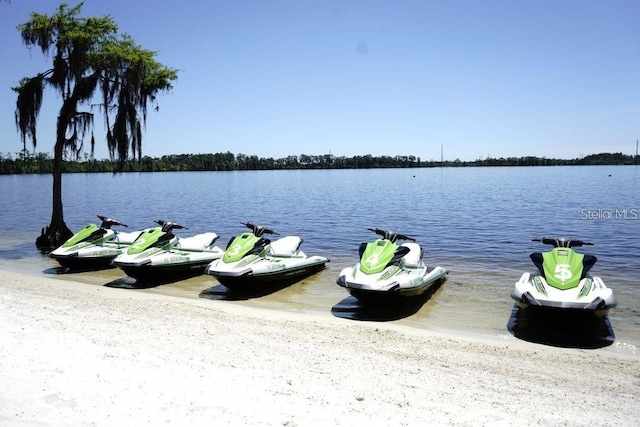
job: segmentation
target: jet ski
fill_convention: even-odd
[[[363,302],[401,300],[422,295],[433,286],[441,283],[446,279],[448,272],[445,268],[438,266],[429,269],[423,262],[423,249],[411,237],[388,230],[379,228],[367,228],[382,237],[372,242],[361,244],[359,250],[360,259],[354,267],[347,267],[341,271],[337,280],[337,284],[345,289],[353,296]],[[410,241],[398,245],[399,240]]]
[[[593,243],[573,239],[545,238],[531,240],[553,246],[552,251],[533,253],[529,256],[538,269],[537,273],[524,273],[514,287],[511,296],[520,308],[525,309],[531,307],[589,313],[599,316],[605,316],[610,309],[615,307],[617,303],[612,291],[608,288],[600,277],[591,276],[589,272],[598,259],[594,256],[575,252],[572,248],[593,245]]]
[[[106,268],[114,258],[124,252],[140,234],[140,231],[125,233],[114,230],[111,226],[120,226],[127,227],[127,225],[116,220],[100,215],[96,215],[101,221],[100,227],[93,223],[87,225],[80,230],[60,246],[47,255],[55,259],[62,266],[74,269]]]
[[[118,256],[112,261],[112,265],[121,269],[129,276],[139,280],[152,280],[194,276],[204,273],[204,269],[210,262],[221,257],[224,251],[214,244],[218,237],[217,233],[207,232],[184,238],[174,235],[173,230],[188,228],[170,221],[157,220],[156,223],[161,227],[155,227],[144,230],[125,252]]]
[[[276,281],[292,283],[323,269],[329,259],[321,256],[307,256],[300,248],[303,241],[299,236],[286,236],[272,242],[263,235],[280,235],[271,229],[248,222],[242,224],[251,230],[234,237],[229,242],[222,258],[214,261],[206,268],[206,273],[215,277],[218,281],[229,289],[240,290],[268,282],[275,283]]]

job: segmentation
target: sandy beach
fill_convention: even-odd
[[[343,425],[637,425],[640,415],[640,356],[608,351],[558,348],[526,342],[515,338],[491,339],[450,335],[401,326],[393,322],[361,322],[333,317],[252,308],[237,302],[189,299],[0,271],[0,426],[63,425],[278,425],[282,426]]]

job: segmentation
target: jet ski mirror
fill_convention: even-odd
[[[372,231],[379,235],[384,239],[388,240],[394,243],[398,240],[416,241],[415,239],[408,236],[385,229],[377,228],[368,228],[369,231]]]
[[[593,246],[594,244],[590,242],[586,242],[581,240],[576,239],[556,238],[550,238],[544,237],[541,239],[535,238],[531,240],[535,242],[540,242],[544,244],[550,245],[554,247],[563,247],[567,248],[585,246]]]
[[[252,230],[252,232],[256,237],[260,237],[264,234],[267,234],[278,235],[280,234],[271,229],[269,229],[265,227],[251,223],[252,222],[248,222],[246,223],[242,223],[240,224],[244,225],[251,230]]]
[[[161,220],[156,220],[155,222],[161,226],[161,228],[162,232],[169,233],[174,229],[188,229],[188,228],[179,224],[173,222]]]
[[[102,222],[100,228],[105,229],[110,229],[114,225],[118,225],[126,227],[128,227],[127,225],[118,221],[101,215],[97,215],[97,216]]]

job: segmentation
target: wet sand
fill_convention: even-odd
[[[640,356],[601,348],[589,349],[555,347],[523,341],[511,336],[481,337],[412,327],[401,321],[355,321],[332,314],[265,309],[263,299],[235,301],[171,295],[171,288],[139,291],[106,286],[89,286],[72,275],[45,277],[0,270],[0,383],[0,425],[156,425],[162,423],[200,425],[423,425],[427,424],[480,425],[636,425],[640,415]],[[201,279],[191,279],[180,284],[194,291],[202,287]]]
[[[269,289],[241,294],[232,293],[211,276],[203,275],[189,279],[143,285],[143,289],[120,270],[115,268],[88,272],[67,272],[46,256],[28,263],[23,262],[0,264],[1,269],[64,280],[76,281],[97,286],[105,286],[194,299],[201,298],[222,301],[233,301],[245,306],[358,320],[382,322],[392,321],[401,325],[444,333],[502,339],[518,338],[552,345],[588,348],[605,348],[610,351],[640,354],[640,330],[637,325],[637,315],[633,314],[634,307],[634,295],[625,293],[617,281],[615,292],[621,302],[605,321],[588,329],[570,327],[558,329],[553,325],[541,329],[528,327],[534,323],[516,307],[509,295],[514,281],[522,272],[517,267],[487,270],[485,265],[471,262],[447,262],[442,265],[458,265],[457,269],[450,271],[448,280],[431,294],[415,303],[396,307],[371,308],[362,306],[343,289],[336,285],[335,280],[342,268],[352,265],[353,258],[333,258],[325,270],[287,287]],[[566,319],[559,319],[560,324],[566,324]],[[551,327],[554,336],[548,335]]]

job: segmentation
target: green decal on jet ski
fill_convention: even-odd
[[[378,239],[373,242],[367,244],[366,248],[361,257],[360,266],[361,271],[366,274],[374,274],[379,273],[384,270],[384,269],[393,257],[398,246],[390,241],[385,239]]]
[[[287,266],[283,263],[280,263],[276,261],[275,263],[268,266],[267,270],[271,272],[284,270],[286,267]]]
[[[557,247],[549,252],[543,252],[543,264],[546,281],[549,285],[561,290],[567,290],[578,286],[582,275],[584,255],[573,251],[569,248]]]
[[[395,266],[392,268],[391,268],[383,274],[381,275],[379,280],[383,280],[382,281],[390,279],[391,277],[397,273],[400,269],[399,267]]]
[[[93,233],[100,228],[95,224],[90,224],[85,226],[62,245],[64,247],[69,247],[74,245],[89,237]]]
[[[548,295],[541,278],[540,276],[536,275],[533,280],[535,286],[537,291],[543,295]]]
[[[127,250],[127,254],[132,255],[141,253],[147,249],[156,242],[157,242],[159,238],[165,234],[160,228],[153,228],[143,231],[139,236]]]
[[[255,245],[261,238],[256,236],[252,233],[243,233],[243,234],[235,238],[229,247],[225,251],[223,257],[223,262],[228,263],[235,262],[239,260],[248,252],[253,249]]]
[[[256,260],[260,258],[258,255],[255,254],[248,256],[240,261],[237,265],[238,269],[239,268],[243,267],[252,263]]]
[[[593,284],[593,282],[591,278],[587,277],[583,286],[578,296],[578,298],[586,297],[590,292]]]
[[[174,255],[164,258],[161,262],[161,264],[173,264],[188,263],[191,259],[187,256]]]

